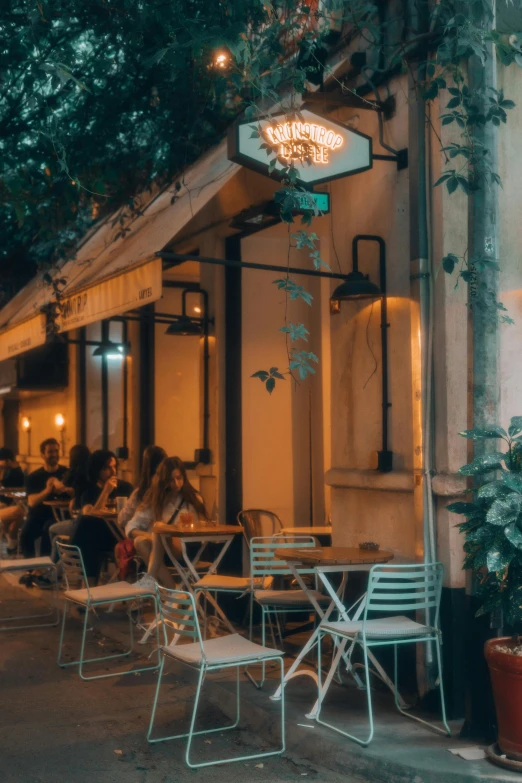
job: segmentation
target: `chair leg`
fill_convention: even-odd
[[[66,620],[67,615],[68,611],[69,602],[65,599],[63,609],[61,629],[57,662],[59,666],[64,666],[61,659],[62,653],[64,636]]]
[[[264,684],[265,676],[265,664],[264,659],[261,664],[262,668],[262,672],[261,681],[259,682],[252,676],[247,667],[245,667],[245,673],[247,677],[257,689],[262,689]],[[266,620],[265,607],[261,605],[261,643],[263,647],[265,647],[266,635]]]
[[[321,700],[321,645],[322,635],[319,633],[318,642],[318,692],[319,694],[316,718],[317,723],[331,729],[365,747],[370,743],[373,737],[374,731],[372,700],[370,682],[370,675],[368,661],[368,653],[366,644],[360,643],[363,649],[364,661],[364,666],[366,678],[366,689],[369,724],[369,733],[367,738],[363,739],[351,734],[332,724],[328,723],[320,718],[322,705]]]
[[[440,695],[441,701],[442,721],[448,737],[451,737],[451,732],[447,722],[447,718],[446,711],[442,669],[441,650],[441,645],[440,638],[437,634],[435,642],[437,658],[439,678]]]
[[[146,666],[132,669],[125,671],[117,671],[106,674],[84,675],[84,665],[88,663],[100,663],[100,662],[129,656],[133,651],[133,645],[134,639],[132,618],[128,612],[129,622],[130,646],[127,651],[106,656],[100,656],[87,659],[84,658],[87,636],[89,615],[90,609],[95,607],[86,606],[83,626],[79,659],[68,662],[62,662],[63,644],[68,602],[66,601],[63,615],[58,656],[58,665],[63,668],[78,665],[78,672],[81,678],[86,681],[97,679],[102,679],[129,674],[134,674],[140,672],[157,670],[160,664],[159,647],[159,629],[156,627],[156,636],[158,644],[158,662],[151,666]]]
[[[149,727],[147,735],[147,741],[152,743],[161,740],[151,739],[157,706],[161,685],[163,673],[165,658],[163,657],[161,661],[158,673],[158,677],[157,682],[153,704],[152,712],[149,724]]]
[[[441,734],[451,737],[451,732],[447,723],[445,703],[442,676],[442,671],[440,649],[440,642],[438,636],[433,639],[425,640],[428,644],[433,641],[435,642],[439,677],[443,728],[423,719],[418,716],[408,712],[400,706],[399,700],[399,695],[397,687],[397,670],[395,673],[395,703],[400,713],[408,718],[424,725],[436,731]],[[397,664],[395,660],[395,666],[397,669]]]
[[[204,675],[204,670],[202,669],[199,677],[191,723],[188,739],[185,757],[187,765],[193,769],[227,763],[246,761],[280,754],[284,752],[285,748],[285,730],[284,721],[285,713],[284,694],[281,699],[281,747],[276,750],[262,753],[258,753],[250,755],[213,760],[207,762],[193,763],[190,759],[190,753],[193,737],[199,735],[213,733],[224,729],[220,728],[196,732],[194,730],[195,723]],[[239,721],[240,709],[239,672],[239,665],[236,669],[237,675],[237,712],[235,724],[225,727],[227,729],[236,727]],[[283,659],[279,657],[281,676],[281,686],[283,689],[284,683],[284,664]]]

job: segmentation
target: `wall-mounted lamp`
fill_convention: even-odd
[[[105,341],[95,348],[92,355],[95,357],[105,357],[109,359],[120,359],[129,354],[129,350],[127,345],[119,344],[109,341]]]
[[[26,416],[22,417],[20,422],[21,426],[21,429],[27,433],[27,455],[30,456],[31,454],[31,421],[29,417]]]
[[[330,299],[330,310],[332,314],[340,312],[340,303],[343,301],[380,300],[381,306],[381,344],[382,366],[382,450],[378,452],[378,461],[377,470],[384,472],[392,471],[392,453],[388,448],[388,410],[391,405],[388,396],[388,357],[387,332],[389,325],[387,321],[386,257],[384,240],[378,235],[356,235],[352,241],[352,270],[347,276],[344,282],[335,289]],[[370,280],[368,275],[361,274],[358,265],[358,246],[360,241],[373,241],[379,244],[379,261],[380,285],[378,286]]]
[[[65,418],[62,413],[57,413],[54,420],[56,428],[57,428],[60,434],[62,456],[65,454]]]

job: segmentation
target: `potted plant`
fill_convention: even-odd
[[[512,417],[507,431],[500,426],[464,431],[461,436],[476,441],[493,439],[504,443],[503,451],[494,451],[478,457],[460,469],[460,474],[474,478],[473,502],[458,502],[448,505],[448,510],[467,517],[459,526],[465,537],[465,554],[464,568],[472,568],[478,577],[478,595],[483,603],[477,614],[501,611],[502,624],[515,628],[522,624],[522,416]],[[498,723],[498,743],[501,753],[517,761],[522,761],[522,644],[516,636],[491,639],[486,642],[485,653],[490,671]]]

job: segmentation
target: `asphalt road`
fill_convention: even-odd
[[[0,712],[0,783],[158,783],[172,783],[196,779],[216,783],[255,781],[266,783],[309,781],[332,783],[340,780],[339,775],[313,766],[307,762],[287,755],[217,766],[192,772],[184,763],[185,746],[183,739],[150,746],[145,737],[154,693],[155,675],[149,673],[88,682],[81,681],[74,668],[60,669],[56,663],[58,632],[56,628],[32,630],[10,631],[0,635],[0,690],[2,705]],[[248,709],[245,709],[244,730],[214,734],[208,743],[200,739],[195,747],[199,758],[208,758],[210,753],[241,754],[267,747],[265,742],[248,732]],[[193,692],[190,682],[180,680],[175,672],[167,677],[164,702],[157,718],[166,727],[171,718],[183,720]],[[107,654],[117,649],[116,643],[91,633],[91,650]],[[212,706],[203,709],[202,720],[213,726],[220,719],[227,720]],[[4,613],[15,588],[5,588],[3,582],[0,586],[0,605]],[[79,642],[79,623],[68,640]],[[180,723],[170,723],[168,731],[184,730]],[[243,691],[247,697],[250,684],[245,682]]]

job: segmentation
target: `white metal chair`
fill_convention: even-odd
[[[56,626],[59,621],[58,594],[57,569],[56,564],[52,561],[50,557],[45,556],[26,559],[10,559],[0,560],[0,574],[23,572],[35,569],[54,572],[54,584],[52,604],[48,611],[36,614],[29,614],[17,616],[0,617],[0,623],[8,623],[10,624],[0,626],[0,631]],[[48,618],[52,618],[45,622],[36,622],[25,625],[17,625],[17,621],[30,620],[42,620]]]
[[[374,732],[368,648],[394,645],[394,691],[396,708],[404,715],[434,729],[440,733],[451,736],[446,718],[441,659],[441,634],[439,626],[439,611],[443,571],[442,563],[394,565],[375,565],[370,571],[363,619],[349,622],[327,622],[321,625],[318,641],[318,703],[317,722],[330,728],[364,746],[371,742]],[[362,739],[320,719],[321,703],[323,699],[321,679],[321,647],[322,637],[329,634],[336,640],[350,643],[349,657],[357,643],[363,650],[369,723],[368,738]],[[442,712],[443,729],[405,711],[399,704],[397,684],[398,676],[398,644],[435,643]],[[396,612],[423,612],[423,622],[416,622]],[[371,620],[368,615],[377,613],[379,617]]]
[[[256,581],[262,579],[284,577],[292,574],[286,562],[275,555],[276,550],[283,550],[309,548],[315,548],[315,539],[310,536],[294,536],[290,542],[278,537],[253,537],[250,542],[250,555],[251,603],[250,616],[252,617],[254,600],[258,603],[262,612],[261,628],[262,632],[262,646],[266,643],[266,621],[273,616],[283,615],[307,612],[316,612],[310,600],[310,592],[319,603],[329,604],[331,599],[317,590],[305,592],[301,589],[256,589],[255,585]],[[315,574],[312,568],[298,568],[299,575]],[[263,663],[263,672],[261,682],[257,683],[249,676],[257,687],[262,688],[265,677],[265,667]],[[250,628],[250,638],[252,638],[252,622]]]
[[[171,590],[158,586],[159,606],[159,613],[164,635],[164,644],[161,648],[162,657],[147,738],[150,743],[188,737],[185,758],[188,767],[196,768],[236,761],[242,761],[266,757],[283,753],[285,749],[284,708],[284,691],[281,700],[281,745],[278,749],[266,752],[196,763],[192,762],[190,754],[194,736],[206,735],[234,728],[238,725],[240,717],[240,667],[263,661],[279,661],[282,686],[284,681],[283,652],[258,645],[237,634],[231,634],[206,641],[202,639],[195,599],[190,592]],[[152,737],[165,660],[168,658],[176,660],[199,672],[192,714],[188,733],[157,737]],[[214,671],[229,668],[236,668],[236,719],[231,725],[210,729],[195,731],[197,714],[203,682],[207,674]],[[176,627],[175,642],[168,643],[166,621]],[[189,643],[179,645],[177,641],[182,637]]]
[[[151,598],[156,605],[156,596],[154,592],[123,581],[93,587],[89,586],[80,547],[56,542],[66,582],[66,588],[58,655],[58,666],[65,667],[78,665],[80,677],[84,680],[99,679],[152,670],[157,670],[160,664],[159,645],[159,635],[157,631],[158,659],[155,665],[96,675],[84,675],[83,669],[85,664],[129,656],[133,651],[133,621],[128,609],[130,640],[130,648],[123,653],[85,659],[84,654],[90,611],[95,611],[97,607],[110,605],[121,602],[126,603],[140,599]],[[84,607],[85,611],[79,659],[71,662],[63,662],[62,655],[65,627],[68,609],[70,604]],[[77,586],[83,583],[84,587]]]

